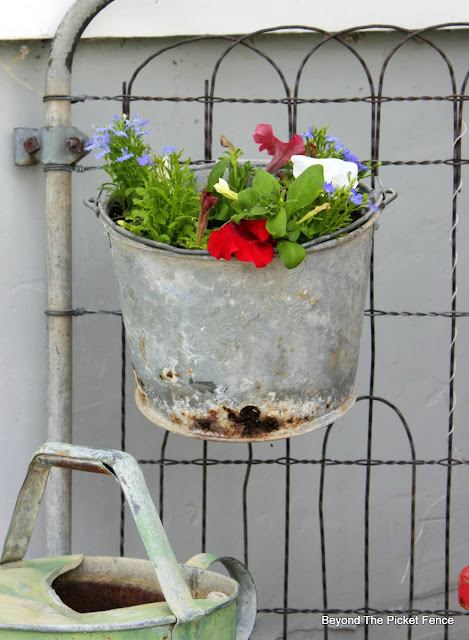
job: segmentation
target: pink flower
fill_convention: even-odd
[[[229,222],[219,229],[212,232],[209,238],[208,245],[208,250],[214,258],[229,260],[231,259],[232,254],[241,261],[251,261],[259,268],[265,266],[272,261],[274,252],[274,242],[271,238],[269,233],[266,229],[266,220],[247,220],[243,219],[239,224],[233,222]]]
[[[272,126],[267,124],[258,124],[253,137],[254,141],[260,145],[259,150],[267,150],[268,154],[273,156],[272,160],[266,170],[268,172],[273,174],[277,170],[285,165],[290,159],[292,155],[303,155],[306,151],[303,139],[299,134],[295,135],[290,142],[284,143],[274,136]]]

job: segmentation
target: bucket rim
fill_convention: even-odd
[[[95,203],[97,215],[107,232],[117,237],[125,243],[166,255],[170,255],[193,259],[218,261],[206,249],[186,249],[163,243],[136,235],[116,224],[107,213],[107,203],[99,199]],[[378,205],[378,211],[374,212],[367,206],[362,216],[351,224],[331,234],[316,238],[301,245],[305,248],[307,254],[332,248],[346,243],[361,235],[374,226],[380,216],[382,207]],[[274,249],[274,260],[281,259],[277,249]]]

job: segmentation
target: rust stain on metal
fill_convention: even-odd
[[[74,459],[70,459],[69,456],[64,456],[66,457],[56,459],[52,458],[49,459],[50,463],[55,467],[77,470],[107,475],[111,473],[109,470],[97,464],[90,462],[81,462]]]
[[[217,432],[219,425],[217,412],[214,410],[210,410],[206,417],[200,418],[195,421],[197,428],[203,431],[208,431]]]
[[[67,141],[66,145],[69,150],[73,153],[82,153],[84,149],[84,145],[85,141],[82,139],[76,136],[71,136]]]
[[[141,353],[143,360],[147,361],[146,346],[144,335],[141,335],[140,338],[139,344]]]
[[[31,136],[24,141],[23,145],[25,150],[28,155],[32,155],[38,152],[41,148],[41,144],[39,140],[36,136]]]
[[[301,418],[296,417],[280,418],[269,415],[262,416],[260,409],[253,405],[246,406],[238,411],[224,405],[217,410],[213,409],[203,416],[192,416],[192,421],[190,425],[190,430],[224,436],[228,438],[233,437],[249,440],[253,438],[262,439],[268,439],[270,434],[281,430],[294,428],[300,425],[307,417]]]
[[[164,602],[164,597],[160,592],[147,590],[134,585],[116,584],[83,580],[70,580],[67,575],[58,577],[51,585],[64,604],[79,613],[87,613],[110,610],[158,602]]]
[[[144,390],[145,386],[144,382],[142,381],[134,370],[134,374],[136,386],[140,399],[143,404],[147,404],[147,395]]]
[[[167,380],[171,381],[175,381],[180,377],[179,374],[169,369],[165,369],[159,374],[159,378],[163,381]]]

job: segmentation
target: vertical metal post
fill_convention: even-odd
[[[46,173],[47,285],[47,308],[57,310],[66,310],[72,308],[71,198],[71,172],[62,170],[51,170]],[[113,0],[77,0],[63,19],[57,31],[52,44],[46,81],[45,127],[71,126],[71,99],[50,99],[50,96],[69,96],[71,91],[71,69],[75,48],[83,31],[96,14]],[[47,441],[72,442],[72,316],[47,316]],[[49,555],[68,555],[71,551],[71,482],[70,471],[63,469],[53,469],[48,489],[47,502],[47,550]]]

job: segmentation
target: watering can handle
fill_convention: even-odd
[[[34,452],[26,478],[19,494],[0,560],[2,564],[22,560],[28,547],[51,466],[114,475],[121,486],[167,603],[179,623],[193,622],[203,617],[204,611],[193,599],[171,547],[147,488],[143,474],[136,460],[130,455],[120,451],[95,449],[63,443],[46,443]]]
[[[239,591],[237,599],[236,622],[236,640],[248,640],[251,634],[255,622],[257,610],[257,597],[255,584],[251,575],[244,565],[236,559],[228,557],[218,557],[214,555],[206,553],[202,553],[193,557],[185,563],[185,566],[202,569],[209,569],[212,564],[219,562],[223,564],[228,571],[230,575],[239,585]]]

